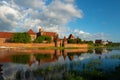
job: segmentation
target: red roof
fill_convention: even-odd
[[[32,35],[36,35],[35,31],[34,33],[32,29],[31,29],[27,32]]]
[[[54,32],[44,32],[44,35],[49,36],[55,36],[56,33]]]
[[[13,34],[12,32],[0,32],[0,38],[10,38],[14,35]]]

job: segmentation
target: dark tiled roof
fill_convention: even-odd
[[[36,35],[35,31],[34,33],[32,29],[31,29],[27,32],[32,35]]]
[[[12,32],[0,32],[0,38],[10,38],[14,35],[13,34]]]
[[[95,40],[95,43],[102,43],[102,40]]]
[[[74,39],[74,37],[71,33],[68,38],[69,39]]]

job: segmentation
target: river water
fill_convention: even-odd
[[[0,80],[54,80],[50,78],[53,76],[60,77],[62,76],[60,75],[64,73],[63,72],[71,70],[71,69],[77,71],[82,71],[85,69],[89,70],[89,71],[95,68],[101,69],[106,72],[114,71],[118,65],[119,67],[120,65],[120,50],[116,50],[108,49],[110,50],[105,49],[101,49],[95,50],[96,49],[91,50],[85,49],[76,49],[58,50],[11,50],[8,49],[4,50],[0,50]],[[55,69],[55,70],[49,73],[49,71],[46,73],[50,75],[49,76],[43,75],[41,76],[38,71],[38,73],[36,73],[34,72],[40,69],[46,69],[46,71],[50,69],[51,69],[52,66],[56,66],[58,67],[58,70]],[[45,77],[47,77],[47,79],[42,79]],[[57,66],[63,66],[60,68]],[[66,67],[63,67],[64,66]]]

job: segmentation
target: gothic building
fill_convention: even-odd
[[[58,34],[55,32],[47,32],[42,30],[42,27],[41,29],[40,27],[39,32],[35,33],[31,28],[28,32],[31,38],[31,41],[34,41],[37,37],[45,35],[43,36],[47,36],[51,37],[52,40],[51,40],[53,43],[55,39],[58,38]],[[0,32],[0,43],[4,43],[9,42],[10,38],[12,38],[15,32]]]

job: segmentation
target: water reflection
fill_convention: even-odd
[[[62,80],[64,72],[68,71],[69,70],[83,71],[84,70],[90,70],[90,71],[96,68],[102,69],[106,71],[113,70],[119,65],[120,61],[120,54],[119,52],[120,50],[116,51],[116,50],[96,49],[90,49],[92,50],[84,49],[69,49],[67,50],[18,50],[6,51],[0,55],[0,61],[1,65],[0,70],[2,74],[0,74],[0,80],[8,80],[6,79],[13,80],[14,78],[17,80],[53,80],[51,79],[56,80],[58,77]],[[57,64],[66,65],[64,66],[58,66],[53,68],[50,66],[54,66]]]
[[[30,50],[16,51],[12,52],[14,51],[8,52],[6,54],[6,51],[3,55],[3,56],[0,57],[0,62],[2,63],[6,63],[6,62],[8,63],[9,62],[21,64],[27,64],[31,65],[35,62],[37,61],[40,65],[41,65],[47,62],[54,62],[58,61],[59,57],[63,56],[64,57],[64,61],[65,60],[67,56],[68,56],[70,60],[73,60],[74,56],[73,58],[74,55],[78,55],[78,56],[83,53],[85,53],[89,50],[85,49],[81,49],[79,50],[40,50],[36,51],[32,50],[34,51]]]

